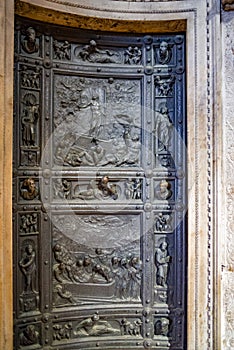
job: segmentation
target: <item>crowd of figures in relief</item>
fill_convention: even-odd
[[[66,247],[60,244],[55,244],[53,250],[55,261],[53,269],[56,282],[62,285],[73,284],[86,284],[91,286],[97,284],[101,284],[110,285],[113,291],[114,297],[120,299],[139,299],[141,282],[142,268],[142,263],[139,257],[128,253],[126,256],[119,255],[114,251],[106,251],[100,248],[96,248],[94,254],[82,254],[76,255],[68,251]]]

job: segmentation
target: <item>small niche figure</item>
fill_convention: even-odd
[[[172,227],[171,226],[171,216],[167,214],[159,213],[160,214],[156,215],[155,222],[155,232],[160,232],[171,231]]]
[[[170,184],[167,180],[163,179],[163,181],[162,179],[159,185],[159,189],[160,190],[156,191],[156,196],[158,199],[165,200],[169,199],[172,195],[172,191],[170,189],[171,185]]]
[[[156,249],[155,259],[157,268],[156,279],[157,284],[162,287],[167,288],[167,283],[168,269],[169,263],[171,260],[171,256],[168,255],[168,251],[167,249],[168,245],[167,242],[162,242],[159,248]]]
[[[115,201],[118,197],[118,196],[115,184],[110,185],[109,182],[109,177],[107,176],[103,176],[99,181],[98,185],[98,189],[102,192],[104,197],[110,197],[114,199]]]
[[[164,317],[162,318],[155,323],[155,335],[157,335],[168,336],[169,328],[169,323],[170,323],[168,319]]]
[[[171,120],[169,116],[169,112],[167,107],[163,107],[157,112],[156,113],[156,122],[155,124],[156,138],[158,142],[158,151],[164,151],[162,150],[168,151],[170,143],[172,128],[173,130],[173,125]]]
[[[29,93],[27,94],[26,94],[23,101],[24,107],[23,114],[21,119],[22,127],[22,137],[23,145],[26,146],[36,146],[36,127],[39,116],[39,105],[37,104],[36,97],[34,94]]]
[[[28,244],[25,248],[25,252],[23,254],[22,258],[19,263],[20,268],[25,278],[24,292],[26,293],[30,292],[34,292],[33,285],[33,276],[36,270],[36,256],[35,251],[33,248],[32,244]]]
[[[33,27],[28,27],[26,31],[24,40],[22,42],[22,46],[25,52],[32,54],[38,52],[39,48],[39,46],[37,42],[36,36],[36,32]]]
[[[39,333],[36,329],[34,325],[29,325],[22,331],[24,332],[20,333],[20,345],[25,346],[34,345],[32,344],[37,344],[39,340]]]
[[[31,200],[37,197],[38,195],[38,190],[36,186],[35,182],[32,178],[28,178],[24,180],[22,185],[21,188],[20,193],[23,199],[27,200]]]
[[[172,56],[172,52],[170,47],[168,43],[166,41],[162,41],[160,44],[159,48],[157,52],[157,53],[158,62],[161,64],[166,64],[170,62]]]

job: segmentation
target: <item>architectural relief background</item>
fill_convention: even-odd
[[[225,198],[226,202],[225,209],[225,216],[226,220],[225,235],[223,236],[224,248],[223,257],[224,265],[222,290],[223,292],[223,309],[224,323],[222,332],[223,338],[223,349],[234,349],[234,307],[233,303],[234,289],[234,241],[233,237],[234,227],[234,219],[233,215],[234,211],[234,179],[233,175],[234,167],[234,143],[233,139],[234,125],[234,103],[233,99],[234,83],[234,19],[233,12],[223,13],[222,23],[223,29],[223,75],[223,109],[224,143],[223,147],[224,151],[224,168],[225,172],[224,176],[225,190]]]

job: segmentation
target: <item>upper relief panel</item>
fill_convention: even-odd
[[[141,124],[140,101],[140,81],[138,80],[91,78],[63,75],[56,75],[54,82],[55,99],[54,100],[54,164],[62,166],[113,166],[130,165],[135,166],[139,164],[140,158],[141,136],[140,128]]]

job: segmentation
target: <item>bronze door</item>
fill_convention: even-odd
[[[144,349],[186,349],[186,139],[185,92],[185,33],[138,35],[95,32],[51,26],[18,18],[16,23],[15,42],[14,184],[14,293],[15,349]]]

